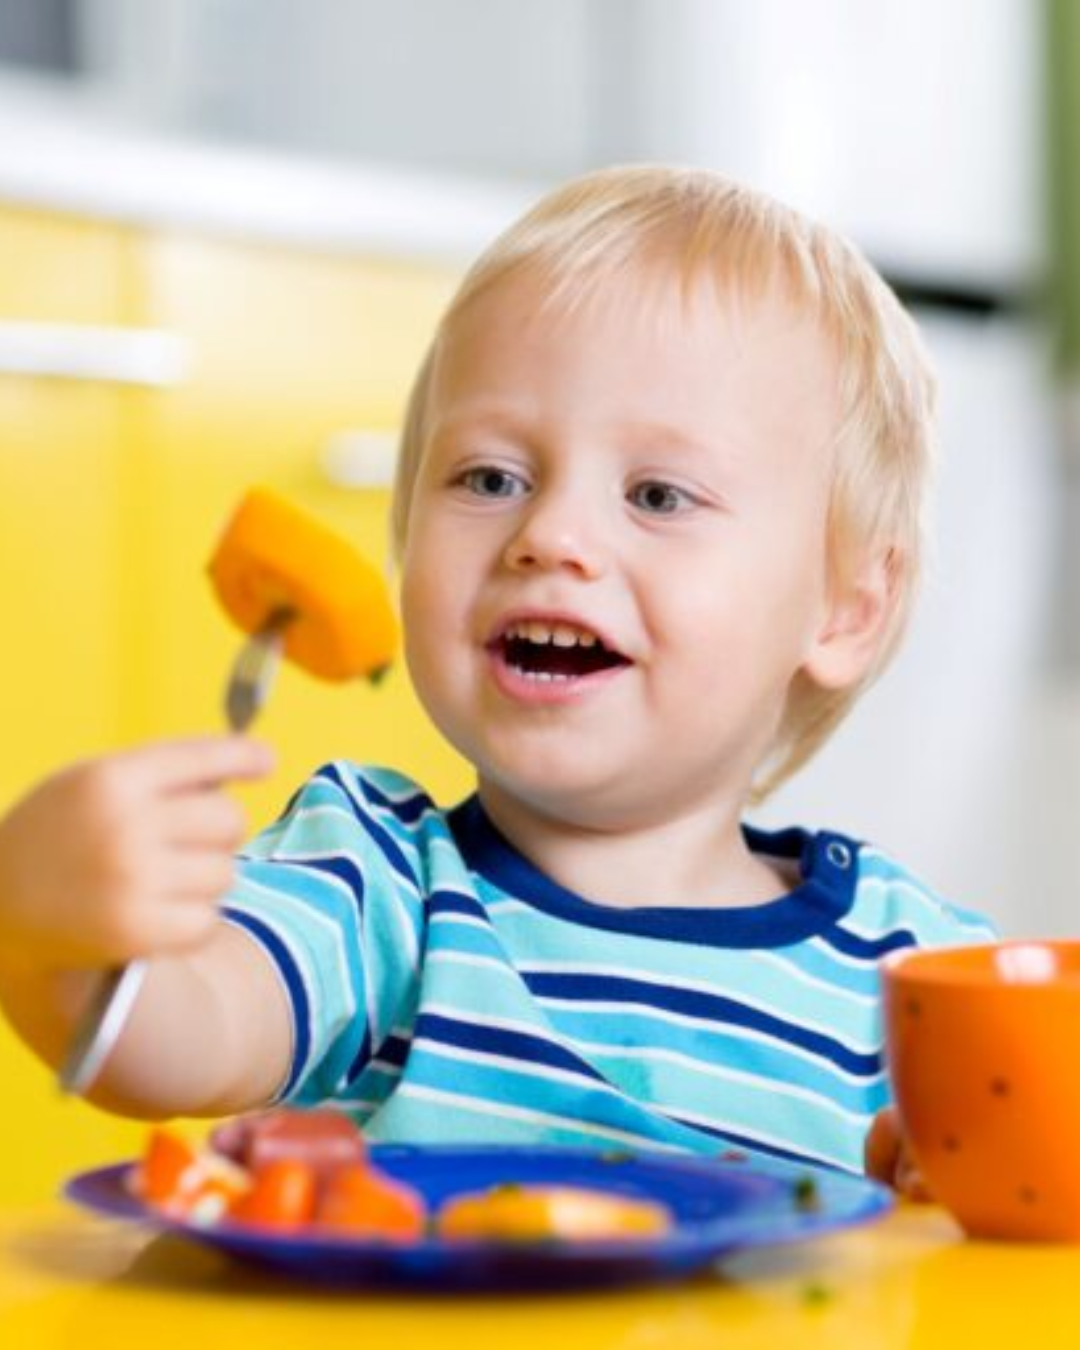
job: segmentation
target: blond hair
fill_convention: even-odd
[[[551,303],[569,303],[648,268],[676,278],[687,292],[707,278],[722,292],[754,299],[779,290],[819,326],[838,353],[840,413],[832,448],[834,463],[827,532],[830,576],[842,583],[866,557],[879,556],[890,571],[891,609],[873,666],[853,688],[825,689],[800,676],[791,689],[775,741],[754,785],[758,801],[806,763],[893,656],[906,627],[922,570],[925,503],[933,458],[934,382],[917,329],[895,296],[851,242],[772,199],[703,169],[640,165],[592,172],[552,192],[494,242],[467,273],[441,321],[410,396],[396,476],[392,522],[395,548],[400,556],[407,533],[412,492],[425,443],[429,392],[435,356],[466,308],[497,285],[524,274],[540,280]]]

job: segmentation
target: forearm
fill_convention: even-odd
[[[154,958],[119,1039],[87,1098],[106,1110],[141,1118],[230,1114],[263,1105],[279,1085],[288,1061],[291,1036],[286,1002],[263,954],[246,937],[223,923],[212,942],[197,952]],[[54,1069],[63,1061],[80,1018],[92,996],[99,976],[81,971],[37,972],[15,969],[0,972],[0,1003],[19,1035]]]

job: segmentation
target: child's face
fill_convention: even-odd
[[[838,373],[827,343],[780,300],[726,304],[702,287],[687,300],[674,285],[654,287],[645,300],[635,284],[567,311],[541,312],[530,282],[517,279],[480,298],[461,316],[437,361],[431,392],[429,435],[417,478],[403,562],[403,603],[409,665],[419,694],[442,733],[477,767],[481,786],[550,817],[594,828],[633,826],[690,810],[740,806],[750,778],[774,735],[791,681],[801,667],[817,678],[830,624],[826,529]]]

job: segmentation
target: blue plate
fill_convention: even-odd
[[[874,1182],[848,1174],[662,1153],[605,1154],[586,1150],[518,1147],[400,1146],[371,1146],[370,1159],[386,1172],[420,1191],[433,1211],[451,1197],[505,1183],[581,1186],[664,1203],[673,1215],[673,1227],[661,1237],[521,1243],[428,1239],[402,1246],[321,1233],[313,1228],[296,1234],[279,1234],[223,1222],[208,1227],[174,1220],[144,1205],[128,1188],[131,1162],[77,1174],[63,1189],[69,1200],[98,1213],[148,1225],[301,1279],[371,1288],[405,1287],[447,1291],[571,1288],[676,1279],[745,1249],[799,1241],[877,1217],[892,1207],[891,1193]]]

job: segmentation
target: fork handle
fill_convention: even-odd
[[[91,1086],[116,1043],[147,972],[147,961],[139,959],[107,971],[101,975],[90,1002],[80,1018],[68,1052],[58,1074],[59,1087],[66,1093],[81,1095]]]
[[[95,1080],[117,1041],[147,973],[148,960],[139,959],[104,972],[87,1007],[76,1025],[68,1051],[58,1073],[58,1083],[64,1093],[79,1095],[85,1093]],[[262,706],[275,672],[286,628],[295,616],[295,610],[281,606],[269,614],[263,624],[251,637],[235,661],[226,691],[226,721],[231,731],[244,731]]]

